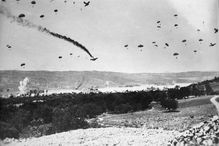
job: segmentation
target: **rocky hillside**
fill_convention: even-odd
[[[212,117],[209,121],[205,121],[197,125],[190,129],[185,131],[178,136],[173,140],[170,141],[170,145],[178,146],[179,145],[215,145],[219,145],[219,117],[217,116]]]
[[[148,145],[152,146],[156,145],[163,146],[161,145],[166,146],[168,141],[178,134],[180,134],[176,131],[168,131],[160,129],[156,129],[134,128],[118,128],[113,127],[109,128],[105,128],[87,129],[83,130],[83,129],[66,132],[51,135],[39,137],[40,138],[21,139],[17,140],[13,139],[6,139],[0,143],[1,144],[5,146],[25,146],[23,145],[32,146],[71,146],[76,145],[85,146],[107,146],[105,145],[112,146],[121,146],[134,145],[139,146]]]
[[[37,138],[19,139],[7,139],[7,138],[0,142],[1,145],[6,146],[21,146],[25,145],[38,146],[42,145],[47,146],[59,146],[63,145],[68,146],[75,145],[86,146],[84,145],[95,146],[99,146],[106,145],[113,146],[120,145],[118,146],[129,145],[136,145],[140,146],[147,145],[155,145],[164,146],[169,145],[169,146],[192,145],[219,145],[219,116],[215,116],[208,121],[201,122],[192,128],[181,133],[176,131],[171,131],[160,129],[147,129],[143,127],[141,128],[129,128],[125,127],[119,128],[114,127],[104,128],[97,128],[73,130],[71,131],[54,134]]]

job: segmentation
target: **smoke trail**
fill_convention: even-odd
[[[69,42],[85,51],[87,53],[88,53],[91,58],[94,58],[90,52],[89,52],[87,48],[78,42],[70,38],[59,34],[54,32],[52,32],[46,28],[40,27],[42,28],[38,29],[39,31],[47,33],[57,38],[62,39]]]
[[[80,43],[75,40],[72,39],[66,36],[58,34],[58,33],[53,32],[46,28],[38,25],[36,25],[29,21],[12,15],[8,10],[8,9],[2,6],[0,6],[0,14],[2,14],[16,22],[20,25],[24,26],[25,27],[34,28],[41,32],[43,32],[47,34],[52,35],[54,37],[65,40],[65,41],[69,42],[78,47],[84,51],[92,58],[94,58],[92,54],[91,54],[87,48]]]

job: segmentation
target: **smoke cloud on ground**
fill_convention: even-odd
[[[20,81],[19,83],[20,85],[18,87],[20,96],[21,95],[26,94],[27,90],[27,86],[29,82],[29,78],[27,77],[25,77],[24,80]]]

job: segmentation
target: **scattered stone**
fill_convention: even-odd
[[[219,144],[219,117],[217,116],[215,116],[208,121],[201,122],[201,123],[196,125],[190,129],[183,132],[178,136],[174,138],[174,139],[170,141],[170,144],[175,146],[182,145],[212,145]]]
[[[36,138],[24,139],[14,140],[16,139],[6,139],[3,143],[4,146],[25,146],[23,145],[30,146],[28,145],[35,146],[58,146],[60,145],[65,146],[80,145],[84,146],[86,145],[93,146],[97,146],[108,145],[110,146],[117,145],[131,145],[142,146],[146,145],[153,146],[153,145],[166,146],[170,140],[174,138],[175,136],[179,134],[179,132],[175,131],[170,131],[161,129],[157,129],[137,128],[128,128],[123,127],[121,128],[112,127],[108,128],[99,128],[81,129],[49,135]]]
[[[219,118],[218,116],[214,116],[212,119],[213,122],[214,120],[214,122],[218,120]]]

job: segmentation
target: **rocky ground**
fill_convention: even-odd
[[[188,130],[185,131],[178,136],[172,140],[170,141],[171,145],[177,146],[180,145],[187,145],[185,144],[192,145],[219,145],[219,117],[217,116],[215,116],[208,121],[206,121],[202,122]]]
[[[72,130],[74,131],[65,132],[51,135],[39,137],[40,138],[21,139],[17,140],[13,139],[6,139],[0,143],[2,144],[0,145],[7,146],[78,146],[76,145],[85,146],[111,146],[122,145],[126,146],[131,145],[142,146],[149,145],[147,146],[156,145],[167,145],[169,141],[179,134],[179,132],[175,131],[169,131],[161,129],[156,129],[134,128],[122,128],[110,127],[108,128],[99,128]]]
[[[215,145],[215,146],[219,145],[219,116],[215,116],[207,120],[200,123],[185,131],[181,132],[176,131],[172,130],[156,129],[150,129],[144,126],[140,128],[122,127],[92,128],[88,129],[84,129],[74,130],[66,132],[54,134],[37,138],[19,139],[6,139],[0,142],[0,146],[70,146],[74,145],[87,146],[114,146],[118,145],[125,146],[130,145],[141,146],[145,145],[152,146],[156,145],[160,146],[165,145],[173,146],[190,145]]]
[[[131,145],[140,146],[146,146],[144,145],[152,146],[159,145],[157,146],[167,145],[171,146],[192,145],[211,145],[209,146],[215,145],[215,146],[219,145],[219,116],[215,116],[207,121],[202,122],[194,126],[190,129],[183,132],[165,130],[161,129],[147,129],[146,127],[136,128],[125,127],[117,128],[119,127],[98,128],[84,129],[74,130],[66,132],[54,134],[37,138],[19,139],[18,140],[14,139],[6,139],[0,142],[0,146],[70,146],[74,145],[87,146],[114,146],[118,145],[123,146]]]

